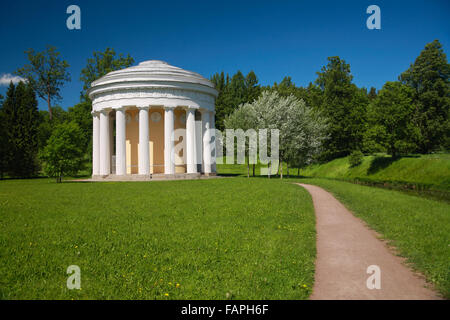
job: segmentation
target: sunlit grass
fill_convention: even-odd
[[[315,251],[314,215],[311,200],[306,191],[294,185],[273,180],[236,178],[220,178],[208,180],[186,181],[84,183],[68,183],[56,184],[53,179],[18,180],[0,181],[0,298],[5,299],[276,299],[304,299],[309,296],[313,282]],[[66,268],[70,265],[78,265],[81,269],[81,290],[68,290]]]

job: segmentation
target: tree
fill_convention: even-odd
[[[247,75],[245,79],[246,93],[246,102],[252,102],[256,99],[257,99],[260,94],[260,87],[258,83],[258,79],[254,71],[250,71]]]
[[[376,88],[372,87],[371,87],[369,92],[368,94],[368,98],[371,100],[375,99],[377,97],[377,93]]]
[[[92,155],[90,151],[92,148],[92,117],[91,113],[92,109],[92,103],[87,94],[87,90],[91,85],[91,83],[110,72],[130,67],[134,63],[134,59],[128,54],[127,55],[121,54],[116,55],[115,49],[110,48],[106,48],[104,52],[94,51],[92,58],[88,58],[86,67],[81,70],[80,80],[83,82],[83,89],[81,93],[80,101],[81,102],[68,109],[68,117],[70,121],[76,122],[81,129],[83,133],[81,138],[84,143],[84,150],[86,159],[91,160]]]
[[[327,117],[329,123],[327,132],[328,138],[324,143],[322,158],[324,160],[329,160],[348,155],[353,151],[362,149],[364,132],[366,120],[366,107],[368,103],[368,99],[367,95],[363,90],[356,87],[352,82],[353,77],[350,71],[350,65],[338,57],[328,57],[328,64],[317,73],[318,77],[316,83],[322,92],[321,103],[319,108],[323,115]]]
[[[30,84],[20,81],[16,87],[11,81],[5,100],[2,104],[1,112],[2,130],[2,142],[6,144],[2,146],[2,173],[7,173],[12,176],[17,177],[29,177],[35,175],[39,168],[37,159],[38,145],[38,140],[37,136],[38,128],[39,113],[38,113],[36,96]]]
[[[377,143],[384,146],[391,155],[395,157],[400,153],[409,153],[416,149],[416,142],[420,134],[419,128],[414,123],[414,117],[415,107],[413,103],[414,90],[408,86],[404,85],[399,82],[387,82],[379,92],[377,98],[373,101],[369,116],[372,124],[370,130],[372,131]]]
[[[419,143],[419,151],[422,153],[428,153],[441,147],[450,147],[445,143],[449,141],[450,124],[449,120],[450,96],[450,67],[447,58],[439,41],[435,40],[425,46],[425,48],[420,54],[410,68],[400,75],[399,79],[402,83],[407,85],[414,89],[415,93],[413,98],[414,102],[417,107],[416,112],[417,122],[420,128],[421,134],[421,140]]]
[[[8,154],[10,149],[9,146],[9,142],[7,138],[8,134],[7,135],[6,120],[5,115],[3,111],[3,101],[4,99],[2,95],[0,95],[0,123],[2,124],[0,127],[0,179],[4,179],[3,178],[6,172],[7,174],[8,168]]]
[[[231,114],[225,121],[226,126],[234,129],[239,128],[244,130],[251,129],[279,129],[279,162],[285,161],[290,164],[306,165],[316,158],[321,146],[322,142],[325,138],[326,126],[325,120],[321,117],[311,108],[307,107],[304,101],[296,98],[293,94],[285,97],[281,95],[275,90],[264,90],[260,97],[251,103],[247,103],[242,105]],[[280,179],[284,176],[281,169]]]
[[[87,90],[91,85],[92,82],[96,80],[110,72],[122,69],[129,67],[134,63],[134,60],[128,53],[125,57],[122,53],[117,56],[115,50],[111,48],[106,48],[104,52],[98,51],[93,51],[93,57],[87,59],[87,63],[86,67],[81,70],[81,74],[80,79],[83,83],[83,91],[81,92],[81,96],[83,100],[90,100],[87,96]]]
[[[258,83],[258,80],[255,73],[251,70],[245,78],[241,71],[237,71],[230,80],[228,73],[225,78],[224,72],[214,74],[210,79],[214,84],[219,93],[216,102],[216,120],[215,124],[217,129],[222,130],[225,128],[224,122],[225,118],[233,112],[241,104],[254,101],[260,94],[261,88]]]
[[[66,60],[61,60],[59,56],[61,54],[52,46],[47,46],[45,50],[37,53],[32,49],[25,51],[30,62],[23,67],[17,70],[16,74],[25,78],[40,98],[44,99],[47,103],[50,120],[52,120],[52,113],[51,104],[53,100],[61,100],[60,90],[64,83],[70,80],[70,75],[68,71],[69,65]]]
[[[88,156],[89,160],[92,155],[90,151],[92,150],[92,117],[91,113],[92,107],[91,103],[88,101],[83,101],[73,106],[68,108],[67,117],[69,121],[74,121],[80,128],[82,132],[82,142],[85,147],[85,152]]]
[[[47,142],[51,135],[53,131],[59,124],[63,123],[69,119],[68,114],[61,106],[56,105],[52,107],[52,112],[53,116],[52,120],[50,120],[48,111],[44,110],[39,110],[39,119],[38,134],[37,132],[39,150],[41,150],[46,146]]]
[[[48,176],[55,177],[58,183],[62,182],[62,177],[66,175],[75,175],[82,167],[84,149],[82,143],[82,133],[76,122],[66,122],[57,126],[50,137],[46,146],[41,153],[40,156],[44,163],[44,171]]]
[[[226,129],[242,130],[245,132],[253,129],[256,134],[257,127],[257,119],[251,104],[247,103],[248,104],[242,104],[224,119],[224,124]],[[250,155],[251,151],[254,151],[256,152],[256,146],[250,144],[249,139],[245,138],[245,157],[247,165],[247,178],[250,175],[249,170],[250,166],[250,162],[252,162],[253,166],[253,176],[255,176],[255,166],[257,158],[252,161],[250,161]],[[251,150],[253,146],[255,149]]]

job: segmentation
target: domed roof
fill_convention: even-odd
[[[199,74],[194,72],[189,71],[170,65],[164,61],[156,60],[149,60],[140,63],[136,66],[131,67],[111,72],[91,83],[91,90],[95,87],[118,83],[131,82],[150,82],[154,81],[159,83],[164,82],[178,82],[195,84],[208,87],[214,89],[214,85],[208,80]]]

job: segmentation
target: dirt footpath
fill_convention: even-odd
[[[440,299],[437,293],[427,288],[423,277],[416,274],[403,264],[403,259],[394,255],[378,237],[375,232],[367,228],[361,220],[357,218],[329,193],[321,188],[313,185],[299,184],[311,194],[313,200],[316,216],[317,242],[317,254],[314,289],[310,299],[320,300],[327,299]],[[374,271],[367,272],[368,266],[378,266],[380,273],[379,282],[376,281]],[[370,276],[369,287],[380,285],[380,289],[369,289],[367,282]]]

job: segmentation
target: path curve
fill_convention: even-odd
[[[317,186],[297,183],[311,194],[316,215],[317,245],[317,253],[314,288],[310,299],[316,300],[329,299],[337,300],[344,299],[384,299],[388,300],[419,299],[441,299],[435,292],[425,287],[426,283],[424,279],[413,272],[403,264],[403,259],[392,254],[374,231],[367,228],[363,222],[356,217],[328,192]],[[370,265],[378,265],[381,272],[381,289],[368,289],[366,283],[371,274],[366,273]]]

